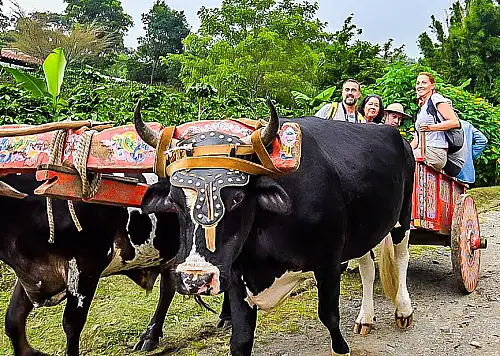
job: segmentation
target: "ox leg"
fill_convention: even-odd
[[[399,328],[406,328],[412,325],[413,319],[413,310],[406,282],[407,276],[407,271],[409,259],[409,238],[410,230],[406,230],[404,238],[400,244],[395,244],[394,247],[395,256],[398,272],[398,290],[395,301],[395,305],[396,309],[395,313],[396,323]]]
[[[359,264],[359,269],[362,280],[363,292],[363,297],[360,312],[356,320],[354,328],[354,333],[362,335],[368,335],[373,326],[375,317],[374,316],[373,286],[375,278],[375,265],[370,253],[370,251],[358,260]]]
[[[224,293],[224,297],[221,312],[219,316],[219,322],[218,320],[217,328],[230,328],[231,326],[231,314],[229,297],[228,292]]]
[[[79,281],[77,291],[79,295],[74,295],[68,291],[67,296],[67,303],[64,311],[63,320],[63,328],[65,332],[67,341],[66,350],[66,356],[75,356],[79,355],[79,344],[81,333],[85,324],[90,306],[96,290],[99,278],[93,278],[88,275],[82,273],[79,277]],[[95,275],[99,276],[100,272]]]
[[[47,355],[31,348],[27,340],[26,333],[26,321],[29,314],[33,308],[33,306],[21,284],[17,280],[7,311],[5,319],[5,329],[6,333],[11,340],[15,355],[32,356],[38,356]]]
[[[339,264],[334,270],[322,271],[315,271],[315,276],[317,281],[318,297],[318,315],[321,321],[327,328],[329,330],[332,342],[332,355],[349,355],[349,348],[340,331],[340,312],[339,308],[340,290],[340,283],[341,273]]]
[[[175,289],[170,267],[161,273],[160,290],[160,298],[155,312],[145,332],[141,335],[139,340],[134,347],[134,351],[151,351],[157,348],[159,343],[159,339],[163,336],[163,327],[167,312],[175,294]]]
[[[257,308],[255,307],[251,308],[245,301],[246,293],[245,288],[241,280],[234,276],[229,288],[226,294],[229,294],[230,311],[232,316],[232,333],[230,341],[231,356],[251,356],[257,317]]]

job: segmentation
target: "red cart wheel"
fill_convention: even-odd
[[[480,228],[478,216],[474,202],[471,196],[464,194],[457,199],[453,213],[451,233],[451,252],[453,271],[460,288],[463,292],[470,293],[474,291],[477,285],[480,267],[480,249],[476,248],[472,248],[472,242],[477,241],[480,237]]]

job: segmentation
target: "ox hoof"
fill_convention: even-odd
[[[373,328],[373,324],[363,323],[355,323],[354,328],[353,330],[355,334],[360,334],[358,335],[364,336],[368,335]]]
[[[216,326],[217,328],[224,329],[230,329],[232,327],[232,323],[231,319],[226,319],[220,318]]]
[[[158,346],[159,342],[159,340],[149,339],[143,339],[141,338],[135,345],[133,349],[134,352],[143,351],[151,351],[155,350]]]
[[[409,328],[413,323],[413,312],[408,316],[407,317],[399,316],[397,315],[397,311],[395,314],[395,318],[396,322],[398,328],[403,329]]]

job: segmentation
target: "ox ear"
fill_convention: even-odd
[[[173,206],[168,196],[170,191],[170,183],[167,178],[152,185],[147,189],[145,194],[142,200],[141,207],[143,212],[147,214],[163,212],[169,212],[173,210]]]
[[[273,179],[267,176],[257,176],[255,185],[257,196],[258,204],[265,210],[284,215],[290,215],[292,208],[292,202],[286,191]]]

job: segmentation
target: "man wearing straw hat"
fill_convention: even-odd
[[[411,116],[405,113],[402,104],[398,103],[392,103],[385,108],[384,123],[387,125],[398,128],[404,118],[410,118]]]

